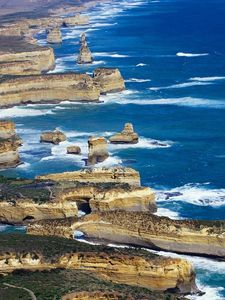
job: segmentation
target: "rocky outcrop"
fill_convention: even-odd
[[[55,62],[53,49],[47,47],[43,47],[36,45],[28,43],[20,37],[14,37],[0,36],[0,75],[15,75],[19,76],[24,75],[39,74],[53,69],[55,65]]]
[[[52,132],[45,132],[41,134],[40,138],[40,142],[50,143],[55,144],[60,144],[58,143],[62,142],[66,140],[66,135],[62,132],[58,130],[56,130]]]
[[[84,32],[81,36],[80,41],[81,45],[80,50],[80,52],[78,56],[77,63],[80,64],[86,64],[91,63],[93,62],[93,58],[90,50],[87,44],[86,37],[85,33]]]
[[[222,257],[225,258],[225,221],[208,221],[186,220],[172,220],[166,217],[159,217],[148,213],[134,212],[136,213],[130,212],[116,211],[118,212],[108,212],[92,214],[84,218],[80,223],[74,224],[76,230],[82,231],[87,237],[104,239],[115,242],[142,246],[159,250],[173,251],[180,253],[192,254]]]
[[[92,78],[88,75],[84,74],[68,73],[64,74],[51,74],[31,76],[19,77],[9,79],[5,79],[0,82],[0,107],[9,107],[15,105],[30,103],[56,103],[62,101],[68,100],[73,101],[98,101],[99,97],[99,90],[95,85]]]
[[[116,134],[109,138],[110,142],[110,143],[117,144],[134,144],[138,143],[138,134],[134,132],[133,125],[130,123],[126,123],[122,132]]]
[[[81,154],[81,148],[79,146],[73,145],[75,146],[71,146],[67,147],[67,154],[72,154],[77,155]]]
[[[20,164],[20,158],[18,150],[19,146],[21,146],[22,142],[20,138],[16,135],[15,126],[14,122],[8,121],[0,121],[0,169],[8,168],[10,167],[14,167]]]
[[[61,298],[63,299],[61,300],[77,300],[75,299],[82,300],[100,300],[98,299],[105,300],[120,300],[124,299],[129,300],[134,300],[134,299],[131,295],[127,294],[129,295],[122,294],[118,292],[108,292],[96,291],[94,292],[78,292],[67,294]]]
[[[87,165],[94,165],[98,163],[100,163],[107,159],[109,156],[108,149],[108,145],[106,139],[103,137],[90,137],[88,141],[88,149],[89,151],[88,156]]]
[[[75,182],[100,183],[126,183],[132,186],[140,186],[140,173],[133,169],[129,168],[116,167],[118,168],[100,168],[86,169],[78,171],[71,172],[67,172],[37,176],[37,179],[42,180],[51,180],[60,182],[61,181]]]
[[[59,28],[54,28],[50,30],[49,31],[49,32],[47,36],[47,42],[51,44],[58,44],[62,42],[62,37],[61,32]]]
[[[97,68],[94,72],[94,80],[99,87],[101,95],[109,92],[119,92],[125,89],[125,83],[123,78],[119,70],[118,69],[108,68]]]
[[[76,15],[71,17],[67,17],[62,19],[62,25],[67,27],[79,25],[85,25],[89,24],[89,20],[88,16],[78,14]]]
[[[0,238],[0,264],[2,273],[8,273],[18,269],[31,270],[71,269],[70,270],[86,271],[98,278],[117,283],[127,284],[133,286],[144,287],[152,290],[161,291],[173,290],[179,293],[187,293],[196,292],[195,275],[192,265],[185,260],[160,257],[144,251],[126,250],[121,249],[118,251],[111,248],[106,248],[99,246],[93,246],[73,241],[56,238],[33,236],[29,236],[14,235],[14,239],[9,235],[1,235]]]

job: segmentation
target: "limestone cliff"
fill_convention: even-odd
[[[67,27],[72,26],[81,25],[85,25],[89,24],[89,20],[88,16],[78,14],[76,15],[71,17],[67,17],[62,19],[63,25]]]
[[[17,166],[20,162],[20,158],[19,154],[18,149],[22,142],[20,138],[16,135],[15,126],[14,122],[8,121],[0,121],[0,169],[4,168],[13,167]]]
[[[81,46],[80,48],[80,52],[77,59],[77,63],[80,64],[86,64],[91,63],[93,62],[93,58],[90,50],[87,44],[86,37],[85,33],[84,32],[81,36],[80,41]]]
[[[94,72],[94,79],[96,83],[97,84],[98,84],[100,91],[101,94],[104,94],[110,92],[117,92],[121,91],[125,89],[125,84],[124,80],[121,75],[120,71],[118,69],[108,68],[97,68]]]
[[[88,139],[88,152],[89,150],[88,156],[87,165],[94,165],[98,163],[100,163],[106,160],[109,156],[108,149],[108,145],[106,139],[103,137],[92,137]]]
[[[225,257],[225,221],[176,220],[172,220],[166,217],[159,217],[148,213],[136,212],[128,212],[118,211],[116,212],[108,212],[91,214],[78,223],[74,223],[74,229],[81,231],[88,237],[93,238],[97,238],[109,240],[115,242],[126,244],[138,245],[151,248],[190,254],[206,255],[210,256]]]
[[[196,292],[195,275],[192,265],[185,260],[160,257],[141,250],[137,251],[133,250],[123,249],[119,250],[107,247],[93,246],[81,243],[71,240],[67,240],[60,238],[19,235],[13,237],[9,235],[0,235],[0,264],[2,273],[9,273],[15,270],[20,269],[30,270],[67,269],[83,271],[87,271],[95,277],[109,281],[147,288],[152,290],[161,291],[173,290],[182,293],[187,293]]]
[[[94,85],[93,80],[89,75],[83,74],[69,73],[64,74],[53,74],[39,75],[20,77],[4,79],[0,82],[0,108],[29,103],[56,103],[64,100],[77,101],[98,101],[99,97],[99,92],[98,88]]]
[[[53,69],[55,65],[54,53],[52,48],[47,47],[43,47],[36,45],[28,43],[22,38],[14,36],[15,37],[8,37],[0,36],[0,75],[24,75],[39,74]]]
[[[97,183],[101,182],[110,183],[128,183],[129,185],[140,186],[140,173],[133,169],[129,168],[116,167],[118,168],[100,168],[86,169],[78,171],[61,173],[51,174],[41,176],[37,176],[37,179],[45,180],[62,181],[73,181],[84,182]]]

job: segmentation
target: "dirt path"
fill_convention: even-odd
[[[2,284],[8,287],[20,289],[22,289],[28,292],[31,297],[32,300],[37,300],[37,299],[34,293],[32,293],[34,292],[26,288],[13,285],[5,283]]]

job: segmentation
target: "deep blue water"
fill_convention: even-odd
[[[66,146],[70,143],[81,145],[84,158],[87,151],[87,139],[91,134],[109,136],[113,133],[121,130],[125,122],[132,122],[140,137],[140,143],[135,146],[110,146],[111,157],[103,164],[108,166],[120,164],[140,170],[143,184],[154,188],[158,194],[159,213],[174,217],[210,219],[224,219],[225,211],[225,186],[224,181],[225,159],[225,20],[225,0],[178,0],[144,1],[140,0],[100,5],[90,12],[91,26],[63,30],[63,45],[54,47],[57,65],[55,72],[75,71],[82,72],[91,72],[98,66],[118,67],[126,80],[127,92],[101,97],[105,102],[101,104],[65,104],[21,107],[0,111],[0,117],[13,117],[17,125],[18,131],[24,141],[24,145],[21,149],[21,158],[26,163],[17,168],[1,172],[6,175],[15,176],[32,177],[38,174],[75,170],[83,166],[82,157],[75,158],[65,154]],[[207,285],[207,295],[200,299],[225,299],[225,268],[220,263],[210,261],[214,268],[210,267],[207,260],[203,262],[199,259],[198,263],[194,262],[198,269],[198,275],[201,285]],[[86,30],[89,45],[94,55],[95,62],[93,66],[78,66],[75,62],[79,47],[79,35]],[[40,131],[55,129],[57,126],[68,135],[68,141],[57,146],[39,144]],[[150,145],[151,139],[162,141],[168,146],[155,148]],[[164,192],[177,192],[179,196],[172,195],[168,200]],[[38,36],[41,44],[45,44],[45,33]]]

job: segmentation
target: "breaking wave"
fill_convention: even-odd
[[[175,56],[182,57],[196,57],[207,56],[210,54],[208,53],[189,53],[179,52],[175,54],[177,55]]]

